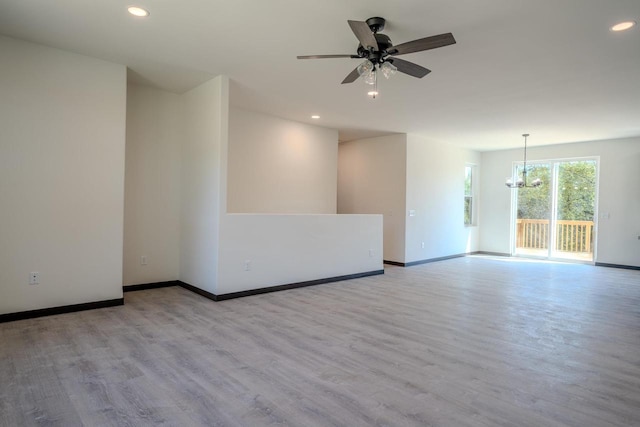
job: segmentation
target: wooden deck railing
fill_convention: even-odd
[[[558,220],[556,228],[556,250],[560,251],[569,252],[592,253],[593,227],[593,221],[582,221]],[[548,249],[549,231],[549,220],[535,219],[517,219],[517,235],[516,247],[520,248],[537,249]]]

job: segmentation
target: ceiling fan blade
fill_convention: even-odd
[[[389,58],[387,62],[391,62],[400,72],[410,75],[414,77],[421,78],[425,76],[431,72],[430,70],[423,67],[417,64],[397,58]]]
[[[297,56],[297,59],[316,59],[335,58],[360,58],[360,57],[356,55],[342,54],[338,54],[334,55],[313,55]]]
[[[365,49],[372,48],[376,51],[378,51],[378,45],[376,40],[371,30],[366,22],[348,20],[348,23],[360,43]]]
[[[343,79],[342,84],[351,83],[358,79],[360,76],[356,67],[350,74],[346,76],[344,80]]]
[[[444,34],[436,35],[400,44],[387,49],[387,53],[391,55],[400,55],[432,49],[446,46],[457,43],[456,41],[451,33],[446,33]]]

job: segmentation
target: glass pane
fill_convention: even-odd
[[[552,253],[553,257],[584,261],[593,261],[594,222],[596,190],[596,160],[563,162],[558,164],[557,181],[556,237]]]
[[[473,194],[473,186],[472,166],[465,166],[465,188],[464,211],[464,225],[473,225],[473,204],[472,200]]]
[[[472,167],[470,166],[466,166],[465,169],[465,196],[472,196]]]
[[[470,197],[465,197],[464,218],[464,224],[467,225],[472,225],[472,198]]]
[[[536,188],[518,188],[517,193],[517,208],[515,253],[519,255],[548,257],[549,253],[548,249],[549,235],[549,225],[551,217],[551,168],[549,164],[527,165],[527,175],[526,180],[529,184],[537,178],[541,179],[542,185]],[[522,165],[519,165],[516,170],[517,178],[522,177]]]

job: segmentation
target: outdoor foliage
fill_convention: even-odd
[[[469,197],[465,196],[464,205],[464,224],[467,225],[472,225],[472,199]]]
[[[473,170],[471,166],[465,166],[465,188],[464,211],[464,225],[472,225],[473,221],[473,208],[472,201],[473,197],[472,180],[472,170]]]
[[[574,161],[560,164],[558,174],[558,220],[579,220],[594,221],[596,173],[594,161]],[[551,171],[547,166],[539,165],[527,165],[527,179],[529,183],[539,177],[542,181],[542,185],[537,188],[526,188],[518,189],[518,219],[550,219],[551,186]],[[518,169],[519,176],[522,171],[521,165]]]
[[[581,161],[577,162],[564,163],[559,166],[558,209],[558,220],[575,220],[594,221],[596,177],[595,164],[592,162]]]
[[[542,184],[539,188],[522,188],[518,189],[518,206],[517,219],[550,219],[549,207],[551,202],[550,171],[547,166],[531,165],[527,165],[527,181],[531,182],[537,178],[541,178]],[[517,176],[521,176],[522,172],[522,166],[518,166],[517,171]]]

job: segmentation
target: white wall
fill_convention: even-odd
[[[294,122],[259,113],[234,108],[230,110],[228,164],[227,210],[231,213],[336,213],[338,134],[336,130]]]
[[[382,217],[378,215],[273,215],[229,214],[224,216],[221,237],[218,295],[252,289],[374,271],[383,269],[382,258]],[[245,270],[245,262],[250,261],[250,271]]]
[[[180,280],[212,293],[216,294],[219,242],[219,231],[220,213],[226,209],[226,150],[228,134],[228,77],[220,76],[184,94],[185,121],[184,136],[181,142],[182,153],[181,182]]]
[[[397,262],[405,262],[405,220],[406,192],[406,135],[400,134],[340,143],[339,148],[338,179],[338,214],[384,214],[384,259]]]
[[[217,295],[261,288],[373,271],[382,269],[382,217],[378,215],[335,215],[337,202],[338,139],[337,131],[290,121],[258,113],[232,108],[230,112],[228,146],[228,156],[221,161],[227,165],[227,215],[221,210]],[[246,270],[246,261],[250,263],[250,271]]]
[[[640,198],[637,193],[640,186],[640,138],[623,139],[536,147],[528,148],[528,159],[537,160],[595,156],[600,156],[599,189],[599,213],[609,213],[609,219],[599,218],[597,222],[597,237],[596,262],[635,266],[640,266]],[[510,176],[513,162],[522,160],[523,150],[520,149],[482,153],[483,173],[481,179],[481,199],[486,201],[481,206],[482,223],[480,241],[480,250],[495,252],[508,253],[510,249],[510,204],[513,191],[504,186],[505,177]]]
[[[154,88],[129,84],[127,94],[127,114],[125,192],[123,284],[130,285],[175,280],[179,278],[180,244],[180,164],[184,117],[181,96]],[[146,256],[147,265],[141,265],[141,256]]]
[[[0,36],[0,245],[0,314],[112,299],[122,298],[123,217],[126,101],[126,70],[124,66]],[[40,284],[29,286],[28,281],[29,272],[40,272]]]
[[[406,198],[406,211],[415,210],[415,216],[406,216],[406,246],[405,263],[448,256],[477,251],[479,237],[478,226],[464,226],[464,173],[466,164],[476,164],[475,173],[480,174],[480,153],[448,145],[431,142],[414,135],[407,135]]]
[[[239,291],[359,273],[382,269],[382,222],[380,216],[226,214],[227,174],[229,169],[229,181],[233,180],[233,167],[239,173],[263,168],[263,173],[278,165],[280,175],[295,180],[301,163],[307,171],[320,164],[312,183],[303,181],[305,195],[290,191],[279,195],[274,187],[271,198],[277,198],[280,206],[291,206],[302,197],[308,210],[336,210],[337,136],[335,131],[285,121],[264,115],[240,111],[235,116],[236,140],[228,141],[228,80],[221,76],[181,96],[177,96],[154,89],[134,86],[130,87],[127,159],[127,201],[126,274],[131,284],[170,280],[176,278],[217,295]],[[234,154],[234,144],[238,144],[235,154],[260,152],[255,162],[242,163],[243,155],[238,156],[234,162],[227,159]],[[278,149],[279,139],[254,140],[260,135],[288,135],[296,136],[284,140],[289,146]],[[168,211],[151,220],[146,217],[164,208]],[[148,255],[148,265],[140,266],[140,257]],[[251,272],[244,271],[246,259],[251,261]],[[174,273],[179,258],[179,273]],[[327,181],[334,187],[329,191]],[[254,198],[266,196],[255,193]],[[300,156],[292,156],[291,150]]]

